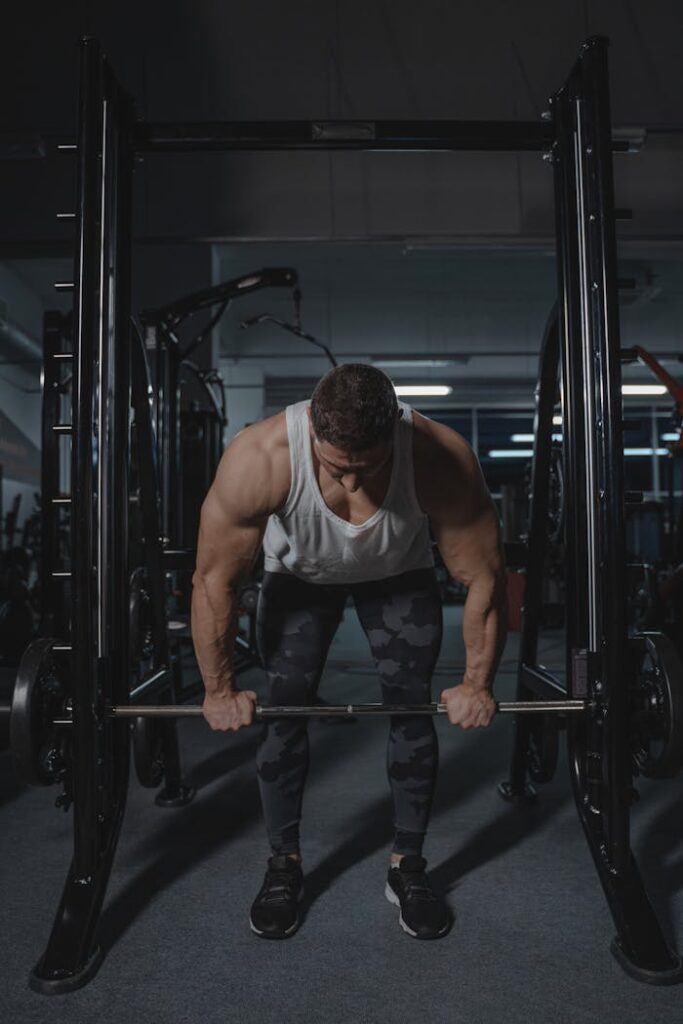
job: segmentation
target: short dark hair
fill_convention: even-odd
[[[333,369],[318,382],[311,399],[311,411],[313,427],[317,438],[349,452],[363,451],[391,438],[398,411],[398,404],[393,383],[388,376],[375,367],[367,364],[343,364]]]

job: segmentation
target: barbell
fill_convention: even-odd
[[[19,667],[12,704],[0,705],[0,717],[10,716],[10,744],[19,773],[30,784],[48,785],[62,778],[70,765],[69,735],[73,724],[72,706],[64,680],[65,667],[59,658],[59,641],[41,637],[28,646]],[[667,637],[654,633],[646,633],[630,638],[629,643],[638,668],[630,684],[630,738],[634,770],[649,777],[672,777],[683,765],[683,670],[675,647]],[[447,715],[446,703],[412,704],[320,704],[300,706],[255,705],[255,722],[281,718],[317,718],[345,720],[377,716]],[[551,700],[501,701],[496,704],[498,714],[532,714],[542,723],[558,722],[557,716],[599,711],[602,705],[594,700],[559,698]],[[134,704],[107,706],[97,713],[98,720],[138,720],[140,725],[149,720],[203,718],[202,705],[154,705]]]
[[[300,717],[339,717],[440,715],[447,714],[447,704],[435,703],[415,705],[370,703],[360,704],[292,706],[255,705],[255,720]],[[172,718],[201,717],[203,713],[202,705],[126,705],[110,707],[106,712],[107,716],[115,719],[132,718]],[[586,711],[587,705],[586,700],[555,700],[551,701],[521,701],[497,702],[496,707],[499,713],[570,713]],[[54,725],[69,725],[72,721],[70,716],[55,720]],[[4,709],[0,707],[0,715]]]
[[[254,712],[255,721],[278,718],[311,717],[421,716],[434,716],[448,714],[448,706],[444,703],[436,703],[409,705],[402,704],[363,703],[336,705],[323,704],[296,706],[255,705]],[[133,704],[108,707],[104,716],[113,719],[134,719],[199,718],[203,716],[202,705],[137,705]],[[569,700],[507,701],[496,702],[496,712],[501,713],[527,714],[574,713],[585,711],[590,703],[585,700]],[[51,719],[50,724],[56,726],[68,726],[73,724],[70,702],[67,702],[65,713]],[[13,718],[13,704],[0,704],[0,718]]]

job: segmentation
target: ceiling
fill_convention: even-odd
[[[54,214],[73,207],[74,168],[70,158],[55,154],[55,141],[74,137],[78,72],[77,38],[85,32],[100,38],[119,79],[134,97],[139,115],[149,120],[191,121],[217,119],[538,119],[575,60],[582,40],[593,33],[609,35],[613,124],[649,130],[640,153],[615,156],[616,205],[634,210],[632,220],[619,223],[621,273],[638,282],[621,309],[625,340],[675,354],[681,347],[683,252],[683,63],[680,58],[683,6],[678,0],[528,0],[523,4],[487,0],[475,5],[443,0],[344,0],[179,3],[75,2],[64,6],[41,0],[5,12],[0,87],[13,101],[4,107],[0,138],[0,257],[48,306],[64,306],[52,284],[71,275],[72,238]],[[485,389],[490,378],[532,380],[541,333],[554,291],[552,179],[541,154],[245,153],[148,157],[135,168],[135,308],[162,303],[214,281],[268,265],[295,266],[301,275],[304,327],[330,342],[336,353],[457,352],[462,360],[447,371]],[[319,373],[325,362],[266,327],[240,332],[241,305],[226,316],[220,340],[223,355],[246,362],[264,352],[270,374]],[[245,299],[244,314],[267,310],[290,316],[289,299],[273,293]]]
[[[54,153],[55,141],[73,136],[75,128],[79,36],[86,32],[100,39],[120,80],[134,98],[139,116],[149,120],[193,121],[217,119],[538,119],[569,72],[584,38],[597,32],[610,37],[612,116],[615,126],[652,128],[640,155],[617,157],[617,205],[634,209],[634,220],[624,231],[642,242],[683,240],[683,117],[682,6],[678,0],[652,0],[646,6],[627,0],[528,0],[523,4],[486,0],[476,5],[448,0],[423,0],[417,13],[413,0],[299,0],[295,4],[204,1],[193,3],[73,2],[67,5],[40,0],[5,11],[0,86],[12,102],[4,106],[0,154],[26,157],[0,160],[0,203],[3,225],[0,255],[68,254],[69,232],[53,215],[73,204],[72,158]],[[449,240],[527,242],[552,235],[551,173],[538,154],[244,153],[148,156],[136,171],[136,236],[141,240],[360,238],[445,237]],[[46,155],[29,159],[38,137]]]

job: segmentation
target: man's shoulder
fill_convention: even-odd
[[[413,410],[414,437],[413,447],[416,466],[423,462],[436,462],[445,464],[462,464],[464,469],[475,457],[471,447],[465,438],[459,433],[446,425],[431,419]]]
[[[227,450],[233,449],[233,454],[243,456],[250,455],[254,457],[266,460],[273,458],[288,450],[288,438],[286,416],[286,409],[278,413],[246,426],[234,436]]]
[[[215,478],[215,485],[225,498],[230,493],[232,501],[244,502],[266,514],[280,508],[286,499],[290,486],[290,465],[285,411],[249,425],[236,434],[223,453]]]
[[[478,460],[468,441],[460,434],[449,427],[417,413],[414,417],[414,441],[413,445],[416,491],[419,503],[427,515],[440,514],[444,507],[467,504],[469,498],[476,497],[477,502],[485,487]]]

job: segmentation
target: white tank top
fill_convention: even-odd
[[[399,402],[403,414],[395,424],[392,468],[388,489],[382,506],[362,524],[354,525],[337,516],[324,502],[314,470],[307,408],[310,402],[305,401],[286,407],[286,414],[291,470],[291,486],[284,508],[269,517],[264,539],[265,571],[289,573],[313,583],[326,584],[346,584],[387,578],[412,570],[432,567],[434,563],[427,518],[418,503],[415,491],[413,459],[413,420],[411,407]]]

